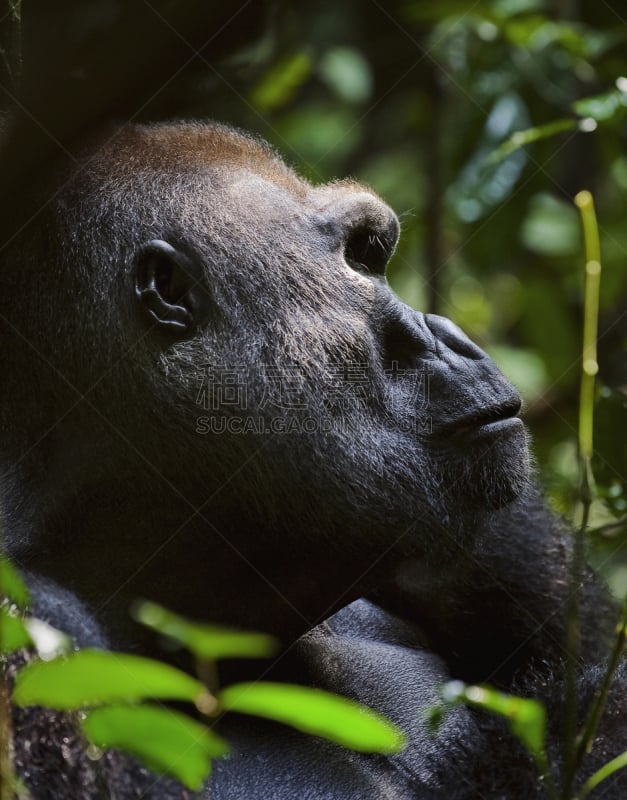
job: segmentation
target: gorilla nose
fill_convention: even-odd
[[[427,327],[436,339],[458,355],[475,360],[479,360],[487,357],[485,352],[472,342],[461,329],[448,319],[437,315],[427,314],[424,317],[424,321]]]
[[[456,369],[471,361],[483,361],[487,364],[490,360],[485,352],[470,340],[463,331],[448,319],[437,315],[421,313],[400,302],[387,286],[381,286],[379,295],[382,301],[378,311],[382,320],[383,350],[386,361],[396,362],[406,367],[415,368],[418,359],[436,360]]]
[[[344,245],[344,255],[348,264],[355,269],[378,275],[383,275],[398,240],[400,229],[398,219],[392,210],[378,198],[366,191],[358,191],[341,195],[333,204],[331,209],[334,217],[341,227]]]

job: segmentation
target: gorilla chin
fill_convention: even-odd
[[[459,431],[439,445],[433,453],[433,457],[444,494],[448,500],[454,499],[456,505],[469,512],[493,511],[505,507],[518,498],[529,484],[530,474],[530,458],[527,432],[521,420],[515,417]]]

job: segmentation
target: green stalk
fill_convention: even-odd
[[[583,466],[591,460],[593,452],[593,421],[595,378],[598,371],[597,354],[597,340],[600,278],[601,272],[599,234],[592,196],[589,192],[583,191],[576,195],[575,202],[580,210],[583,224],[586,253],[586,273],[584,307],[583,349],[582,376],[581,380],[579,414],[579,456]]]
[[[586,741],[582,744],[582,736],[576,736],[578,698],[576,693],[577,667],[580,639],[580,606],[585,550],[585,537],[593,495],[594,481],[591,468],[593,449],[593,428],[595,377],[598,371],[597,354],[597,342],[600,276],[601,272],[599,234],[592,195],[587,190],[576,194],[575,203],[581,214],[584,236],[586,259],[585,274],[582,364],[579,411],[578,441],[582,516],[580,525],[576,528],[574,536],[571,577],[571,590],[568,603],[566,641],[567,650],[566,671],[566,686],[564,706],[564,761],[565,765],[562,800],[570,800],[574,779],[587,745],[587,737],[594,728],[602,710],[602,706],[596,712],[593,704],[594,719],[584,726]],[[607,694],[602,692],[603,702]]]
[[[597,771],[585,784],[575,800],[584,800],[601,782],[609,777],[619,770],[627,766],[627,752],[624,752],[610,761]]]
[[[580,763],[586,753],[591,750],[595,734],[605,706],[614,674],[621,660],[627,638],[627,599],[624,604],[621,619],[617,628],[615,641],[603,681],[596,691],[591,708],[580,733],[577,739],[576,758],[576,764]]]

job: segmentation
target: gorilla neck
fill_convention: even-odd
[[[56,497],[49,508],[35,507],[32,531],[25,536],[13,529],[10,552],[20,566],[51,579],[75,593],[102,624],[112,647],[158,653],[156,637],[132,621],[128,610],[139,597],[153,600],[193,619],[271,633],[287,644],[371,587],[385,568],[383,561],[370,571],[371,553],[361,558],[335,555],[310,532],[271,530],[242,518],[235,524],[233,508],[213,504],[191,503],[164,491],[154,477],[140,484],[122,480],[87,492],[83,486],[60,502],[58,492],[23,492],[20,497]],[[192,488],[187,497],[199,497]],[[368,585],[361,578],[367,571]],[[6,519],[16,518],[10,511]]]

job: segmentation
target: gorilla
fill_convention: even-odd
[[[321,687],[363,702],[393,719],[409,736],[408,749],[395,756],[358,754],[268,722],[226,716],[219,724],[234,753],[215,765],[205,793],[212,800],[427,800],[431,798],[545,798],[545,789],[531,758],[499,719],[471,708],[458,707],[433,734],[420,714],[449,678],[484,682],[545,701],[550,711],[549,758],[557,780],[562,768],[560,741],[565,655],[565,608],[570,590],[571,537],[534,488],[519,396],[490,359],[448,320],[412,310],[393,295],[384,274],[400,233],[397,217],[370,189],[348,179],[316,187],[300,179],[264,142],[219,124],[166,123],[110,127],[85,146],[79,158],[51,166],[15,214],[14,232],[0,251],[2,516],[8,553],[28,579],[35,615],[72,634],[76,644],[158,655],[155,639],[132,622],[128,609],[135,597],[147,597],[190,617],[273,633],[285,647],[273,663],[228,663],[220,679],[261,676]],[[14,711],[15,763],[33,798],[176,798],[189,796],[175,781],[157,778],[120,753],[108,752],[100,763],[91,761],[70,715],[34,708]],[[583,580],[578,687],[579,713],[583,716],[600,681],[613,620],[603,587],[589,570]],[[620,711],[625,676],[618,672],[608,712],[577,782],[627,748],[627,728]],[[593,797],[624,798],[627,784],[620,774],[600,786]]]

